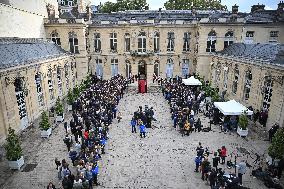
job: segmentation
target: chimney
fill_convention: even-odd
[[[280,1],[280,3],[278,5],[278,9],[276,10],[282,10],[283,12],[284,8],[284,1]]]
[[[237,6],[236,4],[232,6],[232,14],[238,14],[238,10],[239,6]]]
[[[265,7],[266,6],[262,4],[261,6],[259,3],[257,5],[253,5],[251,8],[251,13],[253,13],[259,11],[263,11]]]

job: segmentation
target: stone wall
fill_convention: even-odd
[[[70,56],[65,56],[60,58],[52,59],[35,63],[21,67],[15,67],[0,73],[0,87],[1,91],[0,100],[1,109],[0,120],[2,124],[0,126],[0,134],[1,138],[6,136],[8,127],[11,127],[18,131],[25,128],[27,126],[40,116],[42,111],[47,110],[53,106],[54,106],[56,99],[65,97],[67,95],[68,89],[71,89],[76,85],[77,81],[75,76],[76,72],[76,68],[73,67],[73,75],[72,77],[71,63],[74,62],[73,58]],[[20,119],[18,106],[16,97],[15,88],[14,82],[16,78],[21,78],[24,84],[26,91],[24,98],[26,106],[28,123],[25,127],[21,127],[22,124]],[[39,104],[38,95],[35,78],[35,74],[40,74],[42,79],[41,80],[41,88],[43,95],[43,105]],[[54,93],[54,98],[53,101],[50,97],[49,91],[48,78],[47,73],[49,69],[52,71],[52,77]],[[62,94],[59,94],[59,90],[57,72],[57,68],[61,68]],[[68,88],[67,87],[66,72],[69,78],[68,84]]]
[[[32,38],[45,38],[45,34],[44,23],[43,19],[47,17],[47,11],[46,7],[47,3],[52,4],[55,8],[55,13],[58,17],[58,5],[56,0],[41,1],[35,0],[28,0],[29,2],[22,0],[10,0],[5,4],[0,3],[0,25],[1,23],[0,32],[0,37],[9,37]]]
[[[219,92],[226,91],[225,99],[234,99],[239,102],[246,106],[251,106],[255,109],[262,110],[262,106],[264,94],[263,91],[264,81],[265,77],[270,76],[272,77],[273,85],[267,125],[267,128],[270,128],[274,123],[278,123],[283,126],[283,119],[284,111],[283,107],[284,103],[284,89],[283,84],[284,72],[284,68],[279,66],[275,66],[267,64],[261,64],[257,62],[251,60],[246,61],[242,61],[235,59],[227,57],[216,56],[211,59],[212,63],[211,72],[211,77],[210,79],[214,87],[219,88]],[[244,86],[245,88],[245,74],[247,70],[251,70],[252,78],[251,83],[251,87],[248,99],[245,99]],[[233,92],[233,82],[235,78],[234,69],[237,64],[239,71],[239,76],[236,95]],[[227,69],[228,75],[227,88],[224,87],[224,73]],[[220,70],[220,77],[216,79],[216,70]]]

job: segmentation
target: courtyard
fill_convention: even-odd
[[[256,158],[255,152],[261,156],[266,152],[269,143],[258,133],[251,132],[249,136],[245,139],[240,137],[235,133],[227,134],[220,132],[220,128],[216,125],[212,125],[212,131],[208,132],[194,132],[187,136],[182,136],[180,132],[173,128],[169,105],[161,93],[154,90],[150,91],[152,93],[137,94],[136,90],[137,86],[130,86],[128,91],[118,105],[118,109],[122,115],[122,119],[119,124],[116,119],[110,126],[108,142],[105,149],[106,153],[99,162],[100,172],[99,171],[98,181],[100,185],[93,188],[176,188],[180,189],[187,188],[189,189],[194,188],[205,189],[210,187],[207,182],[201,180],[201,173],[194,172],[195,166],[194,160],[198,143],[201,142],[204,148],[208,147],[210,152],[217,151],[221,146],[225,145],[228,150],[228,155],[227,159],[234,161],[235,154],[238,154],[237,163],[244,158],[252,167],[249,168],[243,179],[243,186],[250,188],[266,188],[261,181],[256,179],[251,176],[251,171],[257,167],[253,162]],[[65,158],[70,165],[71,172],[75,173],[75,168],[71,166],[71,161],[68,157],[67,149],[63,141],[65,134],[63,124],[55,125],[53,133],[49,139],[42,139],[40,136],[36,123],[33,128],[28,128],[21,136],[25,160],[25,166],[19,171],[10,171],[5,160],[0,163],[0,172],[1,176],[0,183],[0,188],[7,189],[27,188],[32,189],[45,188],[50,181],[54,183],[56,187],[59,187],[61,182],[57,177],[57,171],[53,160],[57,157],[60,160]],[[154,121],[152,128],[147,129],[146,138],[140,138],[139,134],[131,132],[130,120],[139,106],[146,106],[153,107],[157,121]],[[202,124],[207,127],[210,120],[200,113],[195,117],[201,119]],[[226,173],[234,173],[234,169],[229,169],[221,165]],[[212,155],[209,155],[209,161],[212,162]],[[68,115],[66,119],[69,120],[71,115]]]

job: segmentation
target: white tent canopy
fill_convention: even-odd
[[[183,84],[193,86],[198,85],[202,85],[202,83],[197,79],[193,77],[195,76],[191,76],[191,77],[186,79],[182,79],[182,83],[185,83]]]
[[[234,100],[229,100],[231,101],[223,102],[214,102],[215,107],[216,107],[225,115],[241,115],[246,110],[248,115],[252,115],[253,113],[254,112],[250,110],[246,108],[246,107],[239,103]]]

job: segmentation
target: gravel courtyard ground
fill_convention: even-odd
[[[239,137],[236,133],[229,134],[219,133],[219,126],[213,126],[213,131],[196,133],[194,132],[188,136],[182,137],[180,133],[173,128],[170,113],[169,106],[163,97],[161,93],[156,93],[138,94],[131,92],[124,96],[119,105],[119,110],[122,114],[122,121],[117,123],[116,119],[110,127],[110,138],[106,147],[106,153],[103,157],[100,163],[100,174],[98,178],[101,185],[95,188],[150,188],[199,189],[205,189],[209,188],[205,181],[201,181],[201,174],[194,172],[195,164],[194,166],[195,149],[200,141],[204,147],[209,147],[209,151],[215,151],[223,145],[227,147],[229,154],[239,148],[245,149],[250,155],[239,153],[242,157],[238,158],[239,161],[242,158],[248,159],[248,163],[252,165],[252,161],[255,159],[255,153],[262,155],[267,148],[268,142],[253,136],[243,139]],[[49,181],[54,182],[58,188],[59,182],[55,168],[54,161],[55,157],[68,159],[71,166],[67,153],[67,149],[62,140],[64,133],[64,129],[62,123],[59,126],[55,127],[52,136],[48,139],[41,139],[39,129],[35,127],[30,128],[22,134],[23,146],[26,164],[37,164],[35,168],[28,172],[18,171],[12,171],[8,169],[6,160],[0,161],[0,188],[7,189],[38,189],[45,188]],[[129,123],[133,113],[140,105],[144,107],[147,103],[149,107],[153,106],[157,121],[153,122],[153,128],[147,130],[147,137],[142,139],[140,138],[139,134],[131,133],[131,128]],[[253,189],[261,189],[266,187],[261,182],[250,176],[251,168],[244,177],[243,185]],[[206,127],[210,121],[201,114],[199,116]],[[234,172],[233,169],[224,169],[228,172]],[[208,158],[211,162],[212,156]]]

